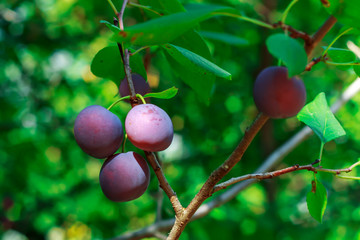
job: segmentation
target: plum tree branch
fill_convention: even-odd
[[[269,118],[269,117],[261,113],[260,113],[253,123],[246,131],[242,139],[238,145],[232,153],[227,160],[216,169],[211,174],[200,190],[193,199],[185,210],[181,216],[177,217],[174,225],[171,231],[170,231],[168,239],[178,239],[181,233],[196,211],[205,200],[211,196],[212,190],[215,185],[240,161],[243,155],[250,144],[259,131]]]
[[[175,192],[171,187],[166,178],[159,163],[156,158],[155,153],[151,152],[144,151],[147,158],[157,177],[159,182],[160,187],[161,187],[168,197],[172,205],[176,215],[177,216],[181,215],[184,211],[182,206]]]
[[[336,17],[330,16],[323,24],[315,33],[311,38],[311,43],[305,44],[305,50],[308,56],[310,56],[313,50],[330,30],[335,24],[337,21]]]
[[[280,176],[288,173],[302,170],[306,170],[311,171],[316,173],[319,172],[325,172],[333,174],[338,175],[343,172],[348,173],[352,171],[352,169],[360,164],[360,162],[356,162],[356,163],[347,168],[341,169],[327,169],[320,167],[314,167],[313,165],[319,162],[318,160],[313,163],[308,165],[306,165],[300,166],[299,164],[286,168],[270,172],[259,173],[249,174],[238,177],[233,178],[229,180],[215,186],[213,191],[214,193],[218,191],[226,188],[236,183],[246,180],[251,179],[255,179],[259,180],[268,179]]]
[[[305,126],[289,140],[279,147],[270,155],[266,158],[262,165],[258,167],[258,169],[254,171],[254,174],[268,172],[276,166],[294,149],[314,133],[312,131],[309,127]],[[196,210],[195,214],[191,217],[191,221],[204,217],[214,209],[228,202],[249,186],[257,182],[257,179],[250,179],[237,183],[230,188],[229,188],[218,196],[207,203],[202,205]],[[157,231],[167,231],[175,224],[175,218],[162,220],[143,228],[130,232],[126,233],[121,236],[111,239],[114,240],[130,240],[141,239],[145,237],[153,236],[153,233]],[[335,113],[353,97],[360,92],[360,78],[357,78],[352,84],[348,86],[346,90],[340,95],[338,99],[331,107],[332,112]]]

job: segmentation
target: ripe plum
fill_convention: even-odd
[[[302,109],[305,104],[306,98],[306,92],[304,84],[300,79],[295,77],[289,78],[288,75],[288,71],[286,67],[277,67],[269,67],[263,70],[258,76],[255,82],[253,91],[254,101],[258,109],[265,114],[272,118],[286,118],[294,116]]]
[[[75,120],[74,131],[75,140],[83,151],[91,156],[98,158],[105,158],[112,155],[117,151],[120,146],[123,139],[123,128],[120,119],[114,114],[105,108],[96,104],[91,106],[87,107],[80,112]]]
[[[146,162],[142,156],[134,152],[123,153],[114,155],[108,158],[104,163],[101,169],[99,177],[100,185],[103,192],[106,197],[112,201],[121,202],[133,200],[141,196],[146,190],[149,184],[150,179],[150,175],[149,168]]]
[[[125,120],[125,128],[127,135],[132,144],[142,150],[154,152],[164,150],[169,147],[172,141],[173,137],[173,126],[170,118],[165,111],[155,105],[151,104],[143,104],[133,107],[129,112]]]

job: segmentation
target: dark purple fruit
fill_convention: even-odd
[[[126,118],[125,123],[125,128],[128,138],[137,148],[147,151],[155,152],[164,150],[169,147],[172,141],[173,137],[173,126],[170,118],[165,111],[158,107],[152,104],[142,104],[136,106],[130,110]]]
[[[151,91],[151,89],[149,85],[141,75],[134,73],[132,75],[132,80],[134,85],[135,93],[141,94],[142,96]],[[128,82],[126,78],[124,78],[121,82],[119,88],[119,92],[122,97],[131,95],[131,93],[129,89]]]
[[[289,78],[287,68],[283,67],[268,67],[261,72],[256,79],[253,91],[254,100],[258,110],[272,118],[286,118],[294,116],[302,109],[305,104],[306,98],[306,92],[304,84],[300,79],[295,77]]]
[[[75,140],[83,151],[91,156],[98,158],[105,158],[110,156],[116,152],[119,148],[123,139],[123,128],[120,119],[114,114],[102,106],[96,105],[91,106],[87,107],[80,112],[75,120],[74,131]]]
[[[149,168],[146,162],[142,156],[134,152],[123,153],[114,155],[108,158],[103,165],[100,172],[99,179],[101,188],[105,196],[112,201],[121,202],[133,200],[141,196],[146,190],[149,184],[150,179],[150,175]]]

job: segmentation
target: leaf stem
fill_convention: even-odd
[[[287,7],[284,12],[281,20],[284,24],[285,23],[287,16],[290,10],[299,0],[293,0]]]
[[[136,54],[145,49],[149,48],[151,46],[145,46],[143,47],[142,47],[131,53],[129,54],[132,56]]]
[[[321,144],[319,154],[319,165],[320,165],[322,158],[323,151],[324,145],[325,143],[321,141]]]
[[[146,6],[131,2],[127,3],[131,6],[140,8],[145,10],[150,11],[160,16],[162,16],[162,14],[152,9],[151,8],[150,6]]]
[[[340,66],[347,66],[360,65],[360,62],[354,62],[338,63],[330,61],[326,61],[326,59],[324,62],[329,65]]]
[[[145,103],[146,105],[146,102],[144,98],[141,94],[136,94],[136,97],[139,97],[144,105]]]
[[[352,30],[353,29],[352,27],[348,29],[339,34],[328,46],[324,51],[322,54],[322,56],[325,56],[326,55],[328,51],[340,37]]]
[[[112,1],[113,0],[107,0],[107,1],[113,10],[116,16],[118,15],[118,12],[115,6]]]
[[[126,96],[122,97],[110,105],[107,109],[109,110],[117,104],[122,101],[126,99],[130,99],[130,96]]]
[[[216,14],[232,17],[237,18],[245,21],[250,22],[256,25],[264,27],[270,29],[274,29],[274,28],[271,24],[255,19],[244,16],[238,14],[226,13],[221,12]]]

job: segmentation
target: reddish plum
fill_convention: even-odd
[[[306,100],[306,92],[304,84],[300,79],[295,77],[289,78],[287,68],[283,67],[268,67],[261,72],[256,79],[253,91],[254,101],[258,109],[265,114],[272,118],[286,118],[294,116],[303,108]]]
[[[114,114],[105,108],[96,104],[91,106],[87,107],[80,112],[75,120],[74,131],[75,140],[83,151],[91,156],[98,158],[105,158],[112,155],[117,151],[120,146],[123,139],[123,128],[120,119]]]
[[[136,106],[130,110],[126,118],[125,123],[125,128],[127,135],[129,139],[133,144],[135,146],[143,150],[152,152],[165,150],[171,144],[173,137],[173,126],[170,118],[165,111],[158,107],[152,104],[142,104]]]
[[[101,188],[105,196],[109,199],[116,202],[121,202],[133,200],[141,196],[146,190],[149,184],[150,179],[150,175],[149,168],[146,162],[142,156],[134,152],[123,153],[114,155],[108,158],[103,165],[100,172],[99,179]]]

